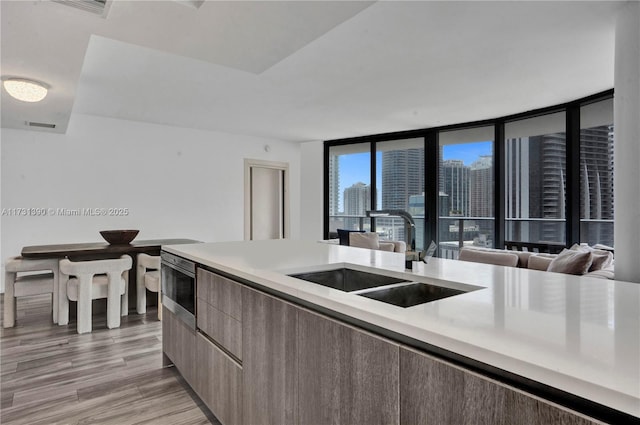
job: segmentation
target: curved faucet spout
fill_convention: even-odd
[[[403,210],[397,209],[385,209],[381,210],[370,210],[366,211],[366,217],[380,217],[397,216],[403,218],[405,222],[406,233],[405,234],[406,242],[412,251],[416,250],[415,249],[415,223],[412,216],[407,212]]]

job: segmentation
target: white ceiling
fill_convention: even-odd
[[[44,81],[52,86],[48,98],[36,105],[13,100],[2,90],[2,127],[26,129],[25,120],[57,124],[54,132],[65,133],[72,112],[177,126],[253,135],[296,141],[320,140],[436,126],[496,117],[568,101],[613,87],[614,20],[620,2],[602,1],[575,2],[488,2],[382,1],[378,2],[276,1],[206,1],[198,8],[172,1],[113,1],[105,18],[49,1],[1,1],[1,54],[2,76],[19,76]]]

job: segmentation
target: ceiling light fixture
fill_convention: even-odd
[[[25,102],[38,102],[42,100],[46,97],[49,87],[45,84],[37,81],[21,78],[7,77],[9,78],[3,78],[3,85],[6,91],[14,98]]]

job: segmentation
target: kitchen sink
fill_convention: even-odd
[[[291,274],[289,276],[328,287],[348,292],[377,287],[387,285],[408,282],[407,280],[374,273],[366,272],[348,268],[340,268],[324,271],[317,271],[305,273]]]
[[[423,283],[411,283],[406,285],[399,285],[394,287],[364,292],[358,294],[358,295],[402,307],[409,307],[469,292],[465,291]]]

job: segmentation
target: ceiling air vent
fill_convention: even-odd
[[[54,124],[47,123],[31,122],[28,121],[26,122],[27,126],[43,128],[45,128],[53,129],[57,126]]]
[[[106,17],[107,10],[109,5],[112,1],[102,0],[52,0],[53,2],[69,6],[88,12]]]

